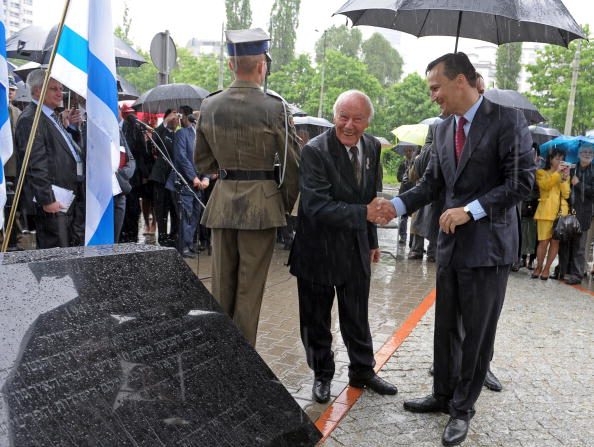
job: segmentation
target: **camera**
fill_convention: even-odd
[[[576,164],[567,162],[565,161],[561,161],[560,164],[562,167],[572,169],[576,168]]]

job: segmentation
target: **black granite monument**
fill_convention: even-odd
[[[106,446],[291,446],[314,446],[320,438],[320,433],[256,352],[243,338],[206,289],[174,250],[134,245],[46,250],[6,254],[0,259],[0,446]]]

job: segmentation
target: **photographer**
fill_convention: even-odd
[[[544,169],[537,169],[536,174],[536,180],[540,193],[540,200],[534,216],[537,223],[538,244],[537,249],[537,265],[531,277],[545,280],[549,278],[551,265],[559,250],[559,241],[552,239],[554,221],[560,215],[568,215],[568,201],[570,194],[569,171],[569,164],[564,163],[565,152],[554,148],[548,152]],[[544,262],[546,255],[546,265]]]
[[[579,156],[579,164],[574,168],[571,180],[571,198],[570,202],[580,224],[581,233],[575,236],[566,242],[566,251],[562,259],[560,251],[560,276],[565,273],[565,282],[570,285],[580,284],[584,275],[586,262],[585,254],[587,235],[591,222],[594,191],[594,171],[592,166],[592,162],[594,155],[592,148],[589,147],[580,149]]]

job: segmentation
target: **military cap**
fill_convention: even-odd
[[[270,38],[267,33],[260,28],[254,28],[256,29],[238,30],[230,30],[226,31],[227,49],[229,56],[243,56],[264,54],[268,51]]]

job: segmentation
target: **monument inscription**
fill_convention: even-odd
[[[255,351],[243,338],[206,289],[174,251],[138,246],[116,246],[97,249],[68,249],[6,255],[0,268],[0,324],[2,351],[0,358],[0,445],[21,446],[313,446],[320,438],[319,432]]]

